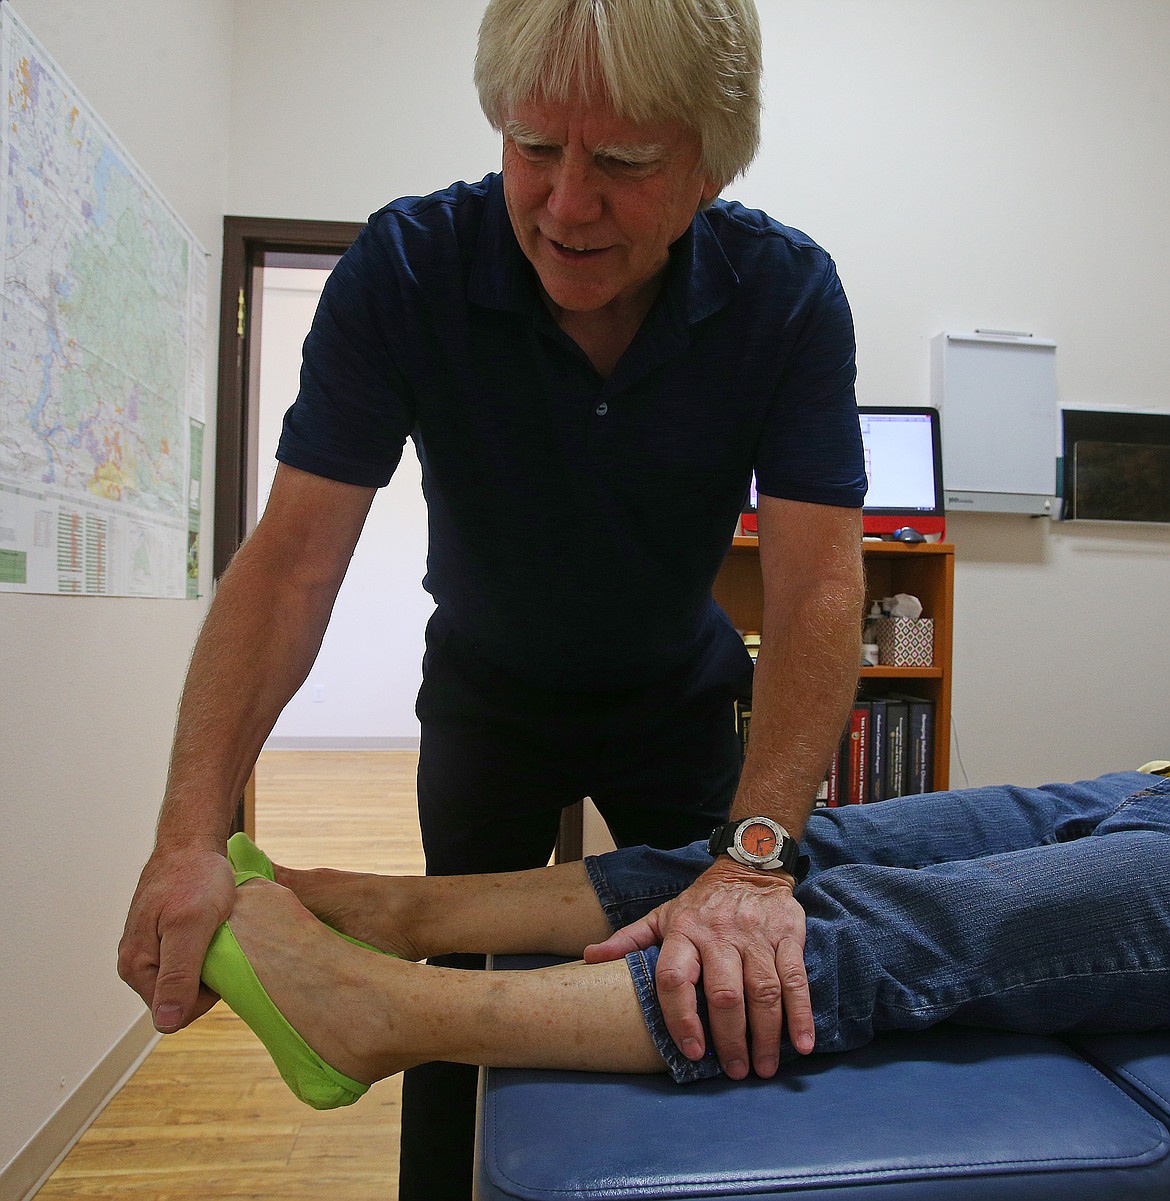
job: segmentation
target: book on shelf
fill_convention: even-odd
[[[933,791],[933,755],[935,710],[934,703],[927,698],[899,693],[890,693],[884,696],[870,698],[870,768],[870,801],[881,800]]]
[[[868,802],[873,803],[883,801],[886,796],[885,776],[887,752],[887,734],[886,729],[888,700],[884,697],[876,696],[870,699],[870,735],[869,740],[870,756],[869,789]]]
[[[840,803],[841,777],[841,749],[839,744],[836,749],[824,779],[819,787],[815,801],[815,808],[837,807]]]
[[[858,699],[852,707],[847,723],[817,795],[816,807],[834,807],[850,804],[866,803],[870,797],[870,777],[872,768],[871,733],[871,701]]]
[[[752,709],[751,697],[740,697],[734,703],[736,728],[740,741],[741,753],[746,757],[750,733],[750,728]]]
[[[906,702],[895,697],[888,697],[886,705],[886,755],[884,779],[884,792],[887,799],[905,795],[907,775],[907,750],[909,711]]]
[[[931,701],[918,697],[905,697],[908,708],[908,749],[906,790],[904,795],[918,795],[933,791],[933,763],[934,707]]]
[[[738,695],[734,702],[734,709],[736,728],[740,741],[741,753],[746,757],[750,734],[754,670],[760,635],[749,631],[739,631],[751,658],[751,663],[746,669],[744,676],[738,682]]]
[[[869,701],[859,700],[853,704],[842,743],[842,771],[841,804],[859,804],[867,802],[869,794],[871,705]]]

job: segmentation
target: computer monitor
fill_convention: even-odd
[[[945,536],[945,519],[939,411],[931,406],[858,406],[868,488],[863,510],[864,533],[868,535],[888,535],[908,526],[925,536]],[[757,533],[757,497],[755,474],[740,525],[745,534]]]
[[[910,527],[925,535],[945,535],[945,519],[939,411],[931,406],[878,406],[859,406],[868,489],[863,508],[864,532],[869,535],[891,534],[900,528]]]

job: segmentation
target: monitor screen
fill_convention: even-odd
[[[944,535],[945,525],[939,411],[931,406],[858,406],[868,488],[863,510],[864,533],[888,535],[903,527],[912,527],[924,536]],[[756,533],[757,488],[754,473],[741,527],[745,533]]]
[[[868,488],[864,504],[865,533],[889,533],[901,526],[913,527],[924,534],[943,533],[944,498],[942,476],[939,413],[934,407],[886,406],[859,406],[859,412]]]

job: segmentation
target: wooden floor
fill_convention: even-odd
[[[287,1201],[327,1198],[343,1201],[391,1201],[396,1196],[400,1081],[382,1081],[352,1108],[317,1113],[293,1098],[252,1033],[221,1004],[189,1029],[163,1039],[38,1193],[38,1201],[84,1201],[98,1198],[125,1201]],[[405,874],[422,872],[422,857],[415,805],[415,752],[266,752],[257,771],[257,840],[274,859],[292,866],[322,865]]]

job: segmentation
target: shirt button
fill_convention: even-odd
[[[608,404],[603,401],[596,406],[595,413],[599,416],[604,416],[608,411]]]

